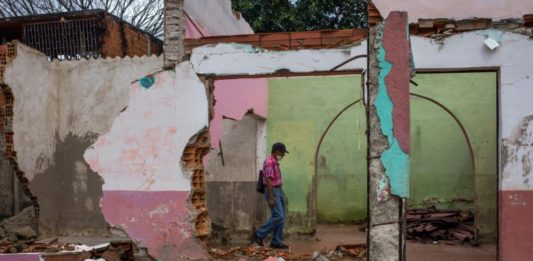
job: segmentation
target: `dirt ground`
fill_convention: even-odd
[[[275,256],[280,256],[287,260],[310,260],[314,252],[329,253],[340,245],[366,244],[366,233],[359,231],[359,226],[353,225],[318,225],[315,237],[310,239],[304,240],[290,237],[291,235],[285,238],[285,242],[291,247],[288,251],[274,251],[268,252]],[[441,243],[431,244],[427,244],[408,242],[407,247],[407,261],[426,261],[430,259],[433,261],[497,261],[497,256],[496,245],[487,244],[477,247],[448,245]],[[249,257],[240,253],[230,259],[223,258],[225,260],[265,260],[257,257]],[[363,258],[356,258],[352,257],[335,255],[327,256],[328,260],[366,260]]]

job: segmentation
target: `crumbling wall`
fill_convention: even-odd
[[[206,169],[206,198],[213,229],[212,239],[225,241],[247,240],[256,219],[263,220],[264,212],[255,205],[263,206],[263,201],[256,202],[257,194],[253,188],[258,169],[265,157],[265,124],[256,124],[254,118],[253,131],[245,115],[250,112],[262,119],[267,118],[267,91],[265,79],[231,79],[211,81],[213,91],[214,105],[212,109],[209,128],[212,149],[204,161]],[[184,8],[188,15],[185,25],[187,38],[197,38],[203,36],[254,33],[245,21],[234,16],[230,7],[231,1],[185,1]],[[244,146],[255,150],[247,150],[247,154],[241,162],[237,160],[242,158],[230,152],[237,151]],[[248,139],[245,145],[238,137],[243,131],[253,135],[253,139]],[[235,123],[237,129],[224,127],[226,121]],[[220,10],[220,12],[203,12],[207,6],[212,9]],[[236,215],[227,215],[228,211],[239,213]],[[227,164],[220,164],[223,156]],[[237,175],[227,175],[232,173]]]
[[[209,149],[209,138],[205,129],[208,124],[208,102],[206,88],[193,71],[189,63],[185,62],[176,67],[174,71],[166,71],[143,78],[129,87],[130,101],[126,109],[115,119],[109,132],[99,138],[84,155],[92,170],[101,175],[105,182],[103,188],[102,211],[108,223],[123,229],[142,246],[147,247],[150,255],[157,259],[168,260],[206,259],[206,252],[198,242],[196,236],[205,237],[210,233],[210,225],[206,210],[202,159]]]
[[[0,46],[0,89],[1,93],[0,116],[0,135],[0,144],[2,147],[0,154],[0,160],[3,181],[11,182],[2,184],[3,198],[2,202],[4,207],[0,224],[0,241],[6,240],[11,241],[34,239],[37,235],[40,209],[36,198],[29,188],[29,182],[24,173],[19,167],[17,161],[17,154],[14,148],[13,133],[13,124],[14,96],[11,88],[5,82],[5,71],[7,67],[15,58],[17,54],[16,45],[12,43]]]
[[[363,41],[363,43],[336,49],[320,50],[307,50],[276,52],[272,52],[253,47],[248,45],[234,44],[222,44],[199,47],[194,49],[191,58],[191,62],[196,72],[202,75],[232,76],[269,75],[277,73],[297,74],[299,73],[326,72],[342,64],[336,71],[359,71],[366,67],[366,63],[364,59],[356,59],[352,61],[346,61],[359,55],[366,53],[366,45]],[[313,199],[308,197],[308,200],[304,194],[304,203],[303,210],[290,217],[290,225],[287,226],[294,229],[292,231],[308,233],[313,232],[314,228],[315,214]],[[258,156],[260,149],[264,154],[267,149],[258,147]],[[227,66],[228,61],[238,61],[229,66]],[[264,131],[257,135],[265,135]],[[258,159],[259,163],[264,159]],[[291,202],[289,202],[289,208],[291,208]],[[305,205],[306,200],[308,204]]]
[[[371,0],[382,15],[386,15],[395,10],[403,10],[409,12],[409,22],[416,22],[420,19],[429,18],[467,19],[477,17],[488,17],[495,18],[496,20],[520,18],[524,15],[533,13],[533,2],[526,0],[514,0],[511,5],[510,2],[505,0],[488,0],[480,2],[476,1],[448,0],[442,0],[437,2],[433,1],[426,1],[420,0],[416,1],[408,0],[391,1],[383,0]]]
[[[209,210],[209,214],[213,224],[212,239],[219,242],[225,242],[248,241],[254,225],[258,225],[265,220],[265,203],[263,195],[255,192],[255,185],[257,178],[256,154],[257,150],[257,131],[260,120],[250,114],[238,121],[231,119],[224,119],[220,147],[210,152],[207,157],[207,171],[206,175],[207,195],[207,202]]]
[[[410,59],[411,49],[407,28],[407,12],[391,12],[382,24],[370,29],[369,44],[369,57],[368,112],[368,148],[369,198],[369,224],[368,239],[369,251],[368,256],[369,260],[403,260],[402,256],[405,252],[405,240],[402,228],[403,199],[409,197],[410,116],[409,83],[413,66]]]
[[[99,204],[102,193],[103,180],[90,168],[83,158],[84,152],[99,135],[107,131],[118,114],[127,106],[129,99],[127,86],[134,80],[161,67],[161,62],[158,57],[49,62],[46,56],[35,50],[21,44],[17,44],[17,57],[7,67],[5,81],[11,88],[15,101],[13,116],[13,133],[14,149],[17,153],[17,165],[29,181],[31,190],[38,199],[40,207],[40,228],[42,236],[67,235],[108,235],[107,226]]]
[[[15,175],[10,162],[4,154],[0,154],[0,220],[13,215],[15,207],[14,206],[15,191],[14,182]],[[0,134],[4,134],[6,123],[6,98],[4,93],[0,91]],[[0,84],[3,84],[3,76],[8,58],[7,53],[8,45],[0,45]],[[0,135],[0,148],[5,148],[7,144],[6,143],[5,135]],[[3,89],[8,89],[6,85]]]
[[[491,51],[484,43],[487,38],[487,31],[476,31],[452,36],[446,39],[443,45],[439,45],[430,39],[418,37],[412,37],[413,55],[417,68],[449,69],[488,68],[499,68],[499,96],[500,110],[499,114],[500,124],[499,142],[500,141],[499,159],[500,177],[488,176],[483,178],[488,180],[492,179],[491,184],[495,184],[498,178],[499,194],[499,236],[500,260],[530,260],[533,256],[527,243],[532,241],[533,232],[529,228],[531,212],[529,205],[533,203],[533,192],[528,183],[528,170],[532,160],[523,156],[530,148],[520,142],[528,135],[528,117],[533,114],[533,107],[529,95],[533,79],[530,69],[533,65],[533,53],[531,49],[531,41],[528,36],[507,32],[493,30],[492,32],[502,37],[498,40],[500,46]],[[496,201],[496,194],[489,197],[478,197],[477,200],[489,201],[494,205]],[[496,216],[490,218],[496,221]]]

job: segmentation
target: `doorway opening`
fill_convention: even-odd
[[[477,72],[420,73],[413,79],[419,86],[411,86],[411,150],[410,173],[410,196],[407,201],[407,260],[422,260],[430,254],[437,260],[496,260],[498,229],[497,215],[498,133],[497,72],[493,71]]]

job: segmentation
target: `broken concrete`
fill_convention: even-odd
[[[369,210],[370,214],[369,231],[369,248],[368,257],[370,261],[377,260],[403,260],[405,238],[403,238],[401,212],[402,205],[400,197],[407,197],[409,189],[408,183],[409,177],[409,105],[409,83],[411,71],[409,36],[407,30],[407,14],[400,12],[392,12],[382,24],[370,29],[369,47],[368,118],[369,143],[368,167],[370,183]]]
[[[202,75],[232,76],[269,75],[277,72],[292,73],[302,73],[327,72],[351,58],[366,53],[366,41],[353,46],[335,49],[307,50],[289,51],[274,52],[242,44],[224,44],[210,45],[194,48],[191,57],[191,62],[196,72]],[[335,71],[358,71],[366,67],[364,59],[356,59],[340,67]],[[228,61],[238,61],[231,66],[227,66]]]
[[[37,237],[37,233],[31,227],[27,226],[22,226],[24,227],[18,227],[11,230],[11,233],[15,234],[19,239],[24,240],[32,239]]]
[[[4,231],[8,232],[19,227],[29,226],[30,227],[35,230],[37,229],[37,221],[34,214],[35,212],[33,207],[30,207],[26,208],[16,215],[12,217],[6,219],[1,222],[0,223],[0,227],[4,229]]]
[[[8,126],[12,126],[13,152],[17,175],[31,182],[32,188],[38,192],[40,200],[47,206],[43,209],[36,209],[37,214],[42,211],[44,218],[40,220],[46,234],[107,235],[107,227],[100,210],[99,202],[102,194],[102,181],[89,167],[83,158],[83,154],[97,136],[109,129],[116,115],[127,106],[129,99],[127,86],[134,80],[148,72],[159,71],[163,63],[156,57],[49,62],[46,56],[22,44],[16,44],[17,56],[7,66],[5,79],[16,102],[11,114],[13,119]],[[32,78],[19,72],[26,72],[31,68]],[[67,191],[71,192],[70,197],[62,194]],[[37,198],[29,196],[37,202]],[[51,186],[57,190],[50,190]]]
[[[257,138],[258,119],[248,114],[239,121],[228,119],[223,120],[224,125],[219,149],[212,150],[207,157],[206,185],[207,189],[207,204],[213,228],[212,241],[228,243],[237,242],[248,242],[254,227],[265,221],[266,214],[263,196],[255,191],[255,185],[257,178],[256,154],[257,150],[256,145]]]
[[[5,219],[0,223],[0,244],[4,239],[11,242],[27,240],[36,238],[38,235],[36,231],[38,231],[38,222],[35,216],[35,212],[34,207],[28,207],[23,210],[15,216]]]

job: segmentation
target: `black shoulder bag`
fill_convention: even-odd
[[[263,182],[263,172],[261,169],[259,172],[259,175],[256,186],[256,191],[264,194],[265,190],[265,184]]]

